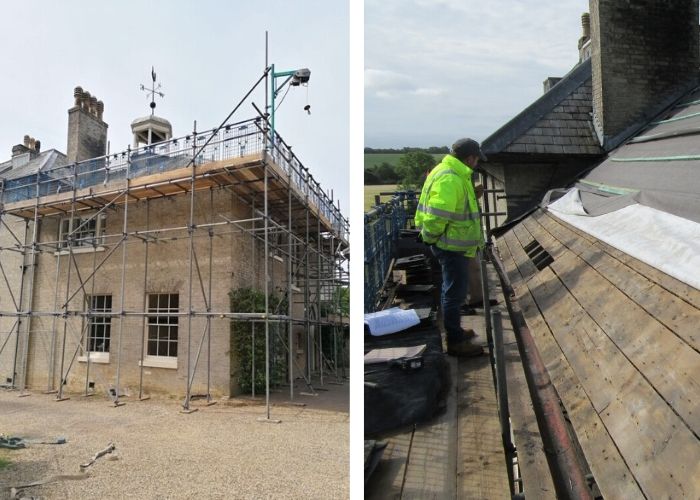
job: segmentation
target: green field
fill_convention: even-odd
[[[390,164],[394,166],[398,165],[399,158],[403,155],[400,153],[364,153],[364,167],[365,169],[380,165],[385,162]],[[433,154],[436,160],[436,165],[444,156],[444,154]]]
[[[390,192],[396,189],[398,187],[395,185],[365,185],[364,188],[364,211],[366,212],[370,210],[374,205],[374,196],[382,192]],[[388,200],[390,196],[382,196],[382,200],[383,202]]]
[[[390,164],[394,166],[398,165],[398,161],[402,154],[379,154],[371,153],[373,154],[364,153],[364,168],[367,169],[372,167],[377,166],[385,162]]]

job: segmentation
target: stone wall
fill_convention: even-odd
[[[584,170],[591,165],[592,160],[583,158],[574,158],[566,159],[561,157],[544,159],[533,158],[529,159],[523,158],[521,162],[511,162],[493,165],[493,168],[502,168],[506,188],[508,220],[513,220],[539,204],[547,191],[551,189],[565,187],[573,181]]]
[[[15,304],[20,301],[20,287],[22,276],[23,262],[22,253],[5,249],[0,251],[0,260],[4,274],[0,274],[0,311],[14,313],[16,309]],[[21,367],[14,366],[15,350],[22,347],[17,342],[17,327],[16,318],[12,316],[0,316],[0,384],[10,383],[13,379],[18,380],[12,370],[16,370],[19,374]],[[3,216],[4,225],[0,225],[0,246],[4,248],[13,247],[17,243],[16,238],[24,243],[26,227],[24,220],[11,216]],[[18,326],[23,329],[24,324]],[[21,320],[26,323],[25,319]]]
[[[65,387],[71,392],[84,390],[86,382],[94,382],[97,392],[114,387],[118,364],[122,391],[131,396],[138,395],[141,352],[148,334],[143,317],[138,315],[111,318],[111,350],[107,360],[93,359],[89,367],[78,345],[87,329],[85,319],[70,313],[67,318],[44,315],[35,316],[27,326],[30,336],[20,335],[22,342],[27,338],[29,347],[27,388],[44,390],[52,379],[55,387],[59,382],[63,359],[63,374],[70,368]],[[147,293],[178,293],[180,312],[188,311],[189,281],[189,242],[186,229],[164,230],[186,227],[189,216],[189,195],[145,201],[133,202],[128,205],[127,231],[162,229],[158,241],[148,241],[130,236],[127,241],[124,271],[125,289],[123,311],[142,313]],[[72,258],[64,252],[45,251],[37,257],[33,312],[48,312],[61,309],[66,296],[78,292],[69,304],[68,311],[86,311],[84,295],[112,295],[112,311],[122,311],[121,287],[123,254],[121,244],[97,271],[93,279],[87,279],[121,237],[124,217],[123,206],[107,211],[103,222],[106,241],[103,248],[77,250]],[[247,232],[230,225],[216,226],[212,239],[206,229],[196,230],[194,248],[206,293],[208,289],[210,243],[212,252],[212,311],[227,313],[230,309],[228,293],[232,287],[255,287],[262,290],[264,282],[263,263],[264,247]],[[180,316],[178,324],[177,367],[146,366],[143,371],[144,391],[184,395],[188,371],[187,342],[191,345],[190,364],[194,366],[200,343],[204,338],[192,390],[194,394],[206,392],[207,366],[206,318]],[[211,322],[211,386],[213,395],[229,395],[231,371],[230,361],[229,319],[216,317]],[[218,214],[234,220],[249,219],[253,216],[251,207],[224,189],[195,197],[195,224],[224,221]],[[57,241],[61,218],[43,217],[40,232],[40,242]],[[270,258],[271,288],[286,289],[286,263]],[[192,309],[199,312],[207,310],[195,265],[192,283]],[[13,348],[1,358],[2,376],[12,364]],[[7,299],[0,293],[4,311]],[[79,287],[81,279],[85,284],[84,293]],[[304,313],[296,304],[296,315]],[[298,357],[303,368],[304,355]],[[14,321],[5,317],[2,324]]]
[[[83,109],[75,107],[69,110],[67,149],[67,158],[69,163],[82,161],[87,159],[100,157],[106,155],[107,139],[107,131],[108,125],[100,119]]]

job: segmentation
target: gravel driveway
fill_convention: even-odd
[[[225,402],[206,407],[199,402],[192,404],[200,410],[190,414],[179,413],[179,402],[174,400],[128,401],[126,405],[114,409],[107,399],[98,396],[91,398],[74,397],[68,401],[54,402],[54,396],[37,393],[20,399],[17,392],[0,390],[0,434],[22,437],[29,440],[50,440],[65,436],[67,443],[58,445],[32,444],[21,450],[0,450],[0,459],[10,460],[10,465],[0,470],[0,498],[10,498],[10,487],[29,483],[56,475],[80,475],[79,465],[87,462],[99,451],[114,443],[116,451],[100,458],[87,470],[87,479],[61,481],[25,489],[24,496],[46,498],[140,498],[144,499],[187,498],[209,498],[340,499],[349,497],[349,413],[288,406],[273,406],[272,417],[283,421],[279,424],[261,423],[257,419],[265,414],[264,406]]]

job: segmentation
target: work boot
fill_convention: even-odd
[[[460,308],[460,312],[462,315],[471,316],[476,315],[477,313],[476,309],[466,304],[462,304]]]
[[[467,340],[463,340],[453,343],[448,343],[447,354],[451,356],[460,357],[473,357],[480,356],[484,352],[482,346],[473,344]]]
[[[472,329],[468,329],[460,328],[460,330],[456,332],[454,336],[448,334],[448,338],[454,338],[458,339],[457,342],[459,342],[462,340],[468,340],[473,338],[477,336],[477,333]]]

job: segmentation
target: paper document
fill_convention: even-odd
[[[415,310],[411,309],[406,310],[395,307],[376,312],[365,314],[365,323],[369,328],[371,335],[378,336],[390,334],[402,331],[420,323],[420,320]]]

